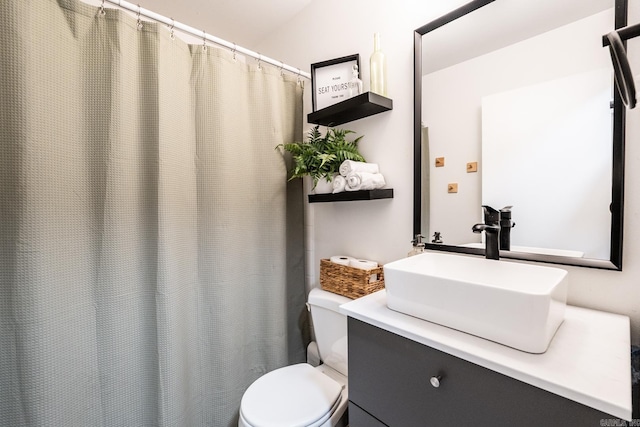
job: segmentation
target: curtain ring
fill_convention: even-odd
[[[233,42],[234,46],[234,47],[232,51],[233,56],[233,60],[235,61],[237,60],[236,56],[236,52],[237,46],[235,42],[234,43]]]
[[[172,20],[172,23],[169,29],[170,31],[170,36],[171,40],[175,40],[174,26],[175,22],[173,18],[169,18]]]
[[[301,71],[298,67],[297,80],[297,84],[300,85],[302,84],[301,77]]]
[[[102,0],[101,5],[99,11],[99,15],[103,16],[106,15],[106,11],[104,5],[105,0]]]
[[[258,55],[257,61],[258,61],[257,65],[257,69],[261,71],[262,70],[261,63],[261,55],[259,52]]]
[[[206,52],[207,51],[206,38],[206,33],[203,29],[203,52]]]
[[[143,28],[143,24],[141,18],[141,8],[139,4],[138,5],[137,20],[136,27],[138,31],[141,31]]]
[[[280,72],[280,74],[283,78],[284,76],[284,72],[283,70],[284,64],[281,60],[281,65],[279,70]]]

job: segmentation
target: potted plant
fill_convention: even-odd
[[[313,180],[313,190],[322,179],[331,182],[334,176],[339,173],[339,167],[346,160],[365,161],[364,157],[358,152],[358,143],[364,136],[359,136],[351,141],[347,140],[347,136],[356,132],[350,130],[335,128],[328,128],[324,136],[319,129],[319,125],[309,130],[306,141],[281,144],[276,148],[281,148],[292,154],[293,165],[290,171],[291,176],[289,180],[309,175]]]

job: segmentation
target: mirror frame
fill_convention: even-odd
[[[626,110],[617,88],[613,92],[612,146],[613,151],[612,180],[610,251],[610,260],[605,260],[544,255],[520,252],[500,251],[500,257],[519,260],[532,261],[622,271],[624,195],[624,158]],[[442,16],[415,30],[414,35],[414,185],[413,230],[414,238],[421,234],[422,175],[421,171],[422,141],[421,131],[422,121],[422,36],[495,1],[496,0],[474,0]],[[430,243],[425,242],[425,249],[477,255],[485,255],[484,249]],[[615,0],[615,14],[614,30],[627,26],[627,0]]]

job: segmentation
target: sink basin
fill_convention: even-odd
[[[384,265],[384,273],[388,307],[393,310],[458,330],[530,353],[545,353],[556,331],[563,321],[568,287],[568,272],[558,268],[524,264],[447,254],[426,253],[392,262]]]

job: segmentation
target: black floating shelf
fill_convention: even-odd
[[[334,194],[330,193],[324,194],[312,194],[308,195],[309,203],[332,202],[346,201],[365,200],[386,199],[393,198],[393,189],[378,189],[376,190],[367,190],[343,192]]]
[[[390,99],[372,92],[366,92],[312,113],[308,114],[308,122],[311,123],[326,126],[335,126],[380,113],[386,111],[392,110],[394,102]]]

